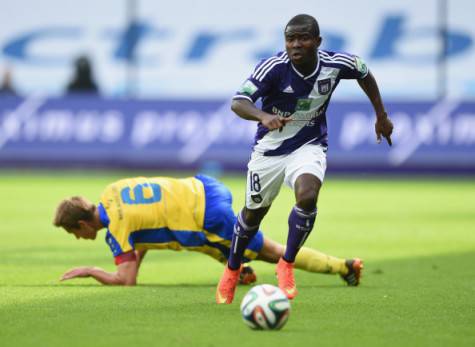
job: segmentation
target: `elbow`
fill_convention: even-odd
[[[253,105],[249,100],[245,99],[234,99],[231,104],[231,110],[237,115],[242,118],[245,118],[245,115],[248,113],[249,105]]]
[[[136,286],[137,284],[136,278],[131,278],[129,279],[125,279],[121,284],[125,286]]]
[[[137,280],[136,276],[118,276],[114,284],[122,286],[136,286],[137,282]]]

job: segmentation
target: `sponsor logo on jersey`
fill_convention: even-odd
[[[356,67],[359,72],[364,75],[368,72],[368,69],[366,63],[359,57],[355,57]]]
[[[274,106],[272,108],[272,113],[276,115],[284,117],[288,117],[292,115],[292,112],[284,111],[281,110]]]
[[[306,111],[310,110],[312,101],[311,99],[299,99],[297,100],[296,111]]]
[[[294,93],[294,91],[291,86],[292,85],[287,86],[283,91],[285,93]]]
[[[331,89],[331,79],[327,78],[329,79],[319,80],[318,83],[318,90],[319,94],[324,95],[325,95],[329,93]]]
[[[240,92],[251,96],[256,92],[258,88],[249,80],[246,80],[241,87],[241,88]]]

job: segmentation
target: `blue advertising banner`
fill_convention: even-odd
[[[27,99],[8,97],[0,98],[0,166],[86,166],[170,169],[195,169],[210,165],[224,169],[244,170],[252,148],[256,123],[243,120],[233,114],[228,101],[218,100],[128,100],[75,97],[51,99],[33,96]],[[444,100],[437,102],[391,102],[386,105],[395,125],[392,148],[385,143],[377,144],[374,129],[374,116],[371,105],[367,102],[335,102],[330,105],[327,114],[329,133],[328,170],[351,171],[405,171],[460,172],[475,173],[475,103],[450,100]]]

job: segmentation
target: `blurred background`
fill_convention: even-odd
[[[395,125],[392,148],[376,145],[372,107],[355,81],[345,81],[339,85],[327,114],[330,134],[329,171],[359,173],[475,173],[475,2],[466,0],[374,1],[248,1],[231,2],[204,0],[190,7],[190,1],[117,0],[83,1],[46,0],[35,2],[24,0],[3,0],[0,20],[0,168],[58,167],[195,170],[220,171],[245,169],[257,124],[244,121],[233,115],[229,108],[231,97],[261,59],[284,49],[283,28],[291,17],[299,13],[313,14],[320,23],[324,49],[351,52],[364,58],[378,81],[389,113]]]
[[[0,237],[2,244],[0,267],[0,347],[57,346],[154,346],[159,341],[165,346],[356,346],[475,346],[475,267],[475,0],[291,0],[190,1],[128,0],[0,0]],[[55,208],[63,197],[80,194],[95,203],[106,185],[122,177],[166,175],[181,176],[202,172],[220,177],[233,194],[235,212],[244,206],[246,171],[257,123],[240,119],[230,111],[231,98],[261,59],[284,49],[283,29],[290,18],[299,13],[309,13],[319,20],[324,49],[351,52],[364,58],[378,82],[388,111],[394,123],[393,146],[376,144],[373,108],[356,81],[342,81],[333,95],[327,114],[329,133],[328,170],[320,197],[317,225],[305,245],[339,257],[365,259],[363,286],[356,291],[344,287],[336,276],[316,276],[302,272],[297,275],[301,292],[285,331],[279,334],[257,334],[242,326],[237,305],[217,310],[210,305],[217,280],[222,273],[222,265],[194,252],[152,252],[146,258],[137,288],[102,288],[90,278],[60,284],[59,277],[69,268],[87,264],[114,270],[113,257],[105,242],[72,242],[73,236],[51,226]],[[288,214],[295,202],[292,190],[283,188],[261,226],[266,236],[285,244],[287,237]],[[254,262],[260,283],[276,283],[273,265]],[[247,288],[241,287],[236,297],[242,298]]]

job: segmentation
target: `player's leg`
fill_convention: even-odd
[[[345,259],[332,256],[311,248],[302,247],[295,258],[294,267],[301,270],[314,273],[329,274],[338,274],[346,282],[348,286],[359,286],[361,275],[363,268],[363,263],[359,258],[351,259]],[[279,259],[285,254],[285,247],[273,240],[266,237],[262,237],[262,244],[256,243],[258,246],[253,245],[248,251],[259,251],[254,259],[270,263],[278,263]],[[254,240],[259,240],[261,232],[259,232]]]
[[[346,259],[335,257],[313,249],[305,247],[301,247],[295,259],[294,266],[295,268],[314,273],[337,274],[345,281],[348,286],[358,286],[360,282],[360,279],[363,268],[363,263],[359,258],[351,259]]]
[[[203,225],[206,242],[200,247],[194,247],[188,250],[197,251],[206,254],[225,265],[227,265],[230,251],[230,244],[232,239],[234,226],[236,224],[237,218],[232,208],[232,197],[231,193],[227,187],[216,179],[201,175],[195,176],[204,183],[206,199],[206,204],[205,217]],[[240,268],[239,284],[250,284],[256,282],[256,276],[254,270],[249,266],[245,264]],[[251,259],[255,258],[253,248],[245,251],[245,255]]]
[[[346,259],[335,257],[307,247],[302,247],[295,258],[294,267],[309,272],[327,274],[338,274],[345,281],[348,286],[357,286],[359,285],[364,263],[359,258],[351,259]],[[285,247],[275,241],[265,237],[264,236],[261,248],[257,248],[259,251],[256,260],[264,261],[270,263],[277,263],[285,253]],[[254,273],[252,278],[255,279]],[[244,276],[241,273],[241,278]]]
[[[293,299],[298,293],[293,271],[295,259],[300,248],[302,247],[313,228],[317,212],[316,207],[318,192],[321,186],[320,181],[313,176],[308,174],[303,174],[297,178],[295,185],[296,204],[292,209],[288,219],[288,225],[289,229],[285,253],[279,261],[277,265],[276,272],[279,286],[286,294],[289,299]]]
[[[259,225],[249,225],[244,222],[243,217],[244,211],[242,211],[238,214],[233,230],[228,261],[217,287],[216,292],[216,302],[219,304],[229,304],[233,301],[235,290],[240,276],[244,252],[258,231]],[[265,216],[265,211],[261,213]]]
[[[228,262],[229,269],[237,269],[241,265],[243,253],[258,231],[261,221],[267,213],[273,201],[280,190],[284,177],[284,164],[281,158],[264,157],[256,154],[252,158],[248,165],[247,185],[246,194],[246,205],[238,215],[234,230],[231,247],[231,251]]]
[[[252,210],[250,210],[245,206],[238,215],[234,227],[234,231],[232,237],[229,259],[228,260],[228,267],[232,270],[239,269],[241,265],[244,252],[248,245],[257,233],[258,232],[260,223],[270,207],[270,206]]]
[[[286,262],[293,263],[299,250],[303,245],[313,228],[317,213],[317,204],[318,196],[322,183],[317,177],[311,174],[305,173],[298,176],[294,185],[296,204],[293,208],[289,216],[288,222],[289,230],[286,250],[283,258]]]
[[[285,167],[284,162],[281,158],[273,157],[267,157],[254,153],[248,165],[246,200],[246,206],[238,215],[234,228],[228,261],[228,265],[225,269],[217,288],[216,295],[216,299],[217,303],[231,303],[233,299],[240,268],[243,261],[244,252],[258,232],[260,223],[267,212],[278,193],[284,178],[284,171]]]
[[[263,241],[263,245],[258,254],[256,260],[258,260],[270,263],[277,263],[283,255],[285,251],[285,247],[273,240],[266,237],[264,237]]]
[[[335,257],[324,253],[317,250],[306,247],[302,247],[299,251],[295,259],[295,268],[314,273],[335,274],[345,275],[348,273],[348,269],[345,264],[346,260],[342,258]]]
[[[321,147],[314,145],[307,145],[300,148],[291,155],[287,162],[285,176],[285,180],[288,185],[292,187],[295,193],[296,205],[293,207],[288,219],[289,232],[284,256],[279,261],[276,270],[279,286],[286,294],[290,299],[294,298],[297,294],[293,270],[295,259],[300,248],[302,247],[313,228],[317,213],[317,203],[319,191],[321,187],[326,167],[326,156]]]
[[[195,177],[202,181],[205,190],[206,206],[203,227],[204,242],[201,246],[190,249],[196,251],[206,254],[225,264],[227,270],[227,262],[229,257],[230,245],[233,234],[233,229],[237,219],[232,209],[232,196],[229,190],[222,183],[215,179],[204,175],[199,175]],[[224,283],[226,287],[235,287],[238,282],[248,284],[256,281],[256,277],[251,267],[239,267],[234,271],[228,271],[228,275]],[[222,292],[217,291],[216,296],[216,301],[228,300],[228,296],[222,294]]]
[[[205,189],[206,204],[205,217],[203,225],[206,242],[198,247],[188,248],[189,250],[201,252],[226,265],[229,257],[229,249],[233,234],[233,229],[237,219],[232,208],[232,196],[228,188],[216,179],[203,175],[199,175],[195,177],[202,181]],[[240,267],[239,284],[250,284],[256,282],[256,276],[253,269],[250,266],[244,265]],[[244,255],[253,258],[253,250],[247,250]]]
[[[241,264],[243,252],[246,248],[258,231],[261,221],[267,213],[273,201],[278,194],[284,179],[285,167],[285,159],[278,157],[265,157],[254,152],[248,165],[246,193],[246,204],[239,214],[234,230],[230,255],[228,265],[231,269],[237,268]]]
[[[349,268],[347,265],[348,260],[341,258],[335,257],[313,249],[305,247],[302,247],[299,251],[295,259],[294,266],[295,268],[314,273],[337,274],[344,276],[349,273]],[[273,240],[266,237],[264,237],[263,245],[256,259],[270,263],[278,263],[279,259],[285,254],[285,247]]]
[[[266,213],[270,206],[259,209],[253,210],[249,213],[250,210],[245,207],[237,216],[233,229],[228,261],[218,285],[216,292],[216,302],[219,304],[229,304],[233,301],[235,289],[237,285],[241,271],[244,253],[249,246],[253,241],[258,231],[260,222]],[[258,224],[254,225],[248,225],[244,220],[244,216],[250,214],[249,220],[253,221],[257,221]]]

